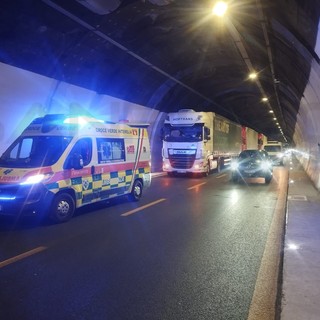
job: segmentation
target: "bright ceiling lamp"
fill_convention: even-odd
[[[249,75],[249,79],[253,80],[257,78],[257,73],[255,72],[251,72]]]
[[[226,3],[223,1],[219,1],[215,3],[212,9],[212,12],[213,14],[221,17],[225,15],[226,12],[228,7]]]
[[[267,97],[263,97],[262,100],[263,102],[267,102],[268,100],[268,98]]]

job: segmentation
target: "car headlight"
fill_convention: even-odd
[[[272,166],[272,164],[268,161],[264,161],[259,165],[261,165],[261,169],[266,170],[270,170]]]
[[[239,168],[239,163],[235,161],[233,161],[233,163],[232,161],[230,165],[231,169],[231,170],[235,171],[236,170]]]

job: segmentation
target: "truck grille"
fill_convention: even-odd
[[[169,155],[169,160],[172,167],[176,169],[188,169],[192,168],[193,165],[195,160],[195,155],[187,155],[183,154],[181,155]]]

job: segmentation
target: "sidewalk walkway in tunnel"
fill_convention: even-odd
[[[281,320],[320,320],[320,194],[298,161],[294,157],[290,166],[289,175],[288,200],[287,203],[287,219],[284,248],[283,273],[282,298],[281,305]]]

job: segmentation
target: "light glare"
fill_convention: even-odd
[[[214,6],[212,10],[212,12],[213,14],[221,17],[224,16],[227,10],[227,5],[226,3],[222,1],[218,1]]]
[[[257,73],[253,72],[249,74],[249,79],[253,80],[257,78]]]

